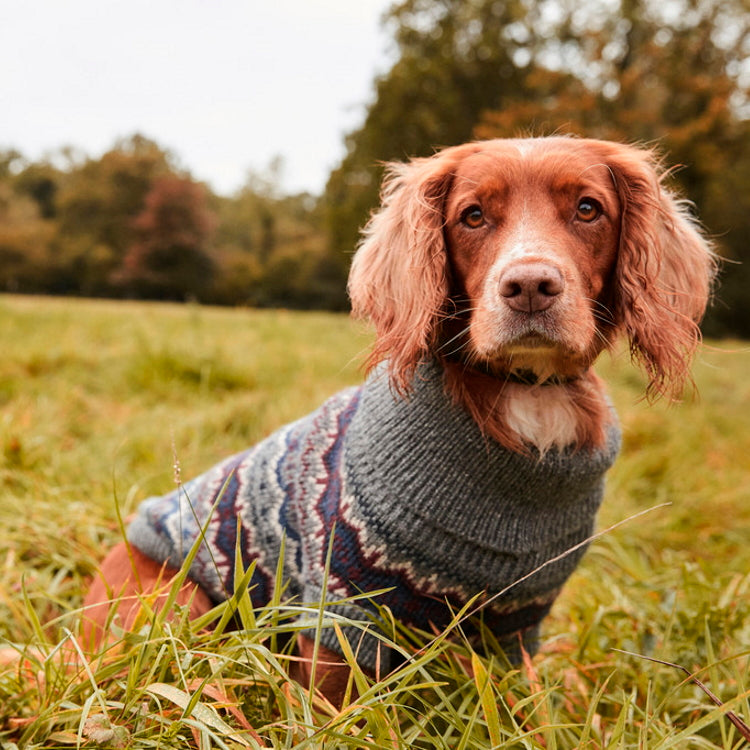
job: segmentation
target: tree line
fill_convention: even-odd
[[[478,138],[570,133],[657,146],[669,164],[683,165],[671,177],[695,206],[725,262],[721,287],[705,326],[707,334],[750,336],[750,74],[750,17],[746,0],[626,0],[580,4],[572,0],[402,0],[391,7],[383,20],[397,50],[393,67],[374,82],[374,94],[361,126],[346,136],[346,153],[320,196],[281,194],[273,180],[255,175],[233,196],[218,196],[191,178],[169,151],[140,134],[119,142],[98,159],[64,150],[47,161],[31,163],[13,150],[0,153],[0,290],[165,299],[194,299],[206,303],[346,309],[345,278],[361,227],[377,203],[383,162],[431,154],[436,148]]]
[[[246,185],[230,198],[216,195],[179,166],[172,153],[140,134],[120,140],[98,159],[64,150],[42,162],[30,163],[14,150],[0,153],[0,289],[11,292],[195,301],[218,304],[340,309],[346,304],[341,288],[340,269],[331,265],[319,219],[319,200],[309,195],[280,195],[271,180],[251,174]]]

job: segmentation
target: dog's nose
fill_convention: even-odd
[[[515,264],[504,271],[499,280],[500,293],[509,307],[515,311],[529,313],[541,312],[549,308],[564,290],[565,284],[562,274],[556,267],[548,264],[535,262],[531,263]]]

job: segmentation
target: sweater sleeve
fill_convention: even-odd
[[[169,493],[163,496],[149,498],[142,502],[126,533],[128,541],[153,560],[167,564],[174,568],[181,568],[197,541],[199,545],[188,574],[190,578],[199,584],[217,603],[226,597],[227,582],[218,567],[215,556],[206,543],[204,536],[208,523],[220,511],[219,504],[233,504],[236,498],[236,472],[248,455],[249,450],[229,458]],[[232,527],[236,531],[236,515],[225,512],[226,517],[233,522]],[[232,530],[226,530],[226,535],[231,536]]]

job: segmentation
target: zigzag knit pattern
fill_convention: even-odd
[[[285,596],[307,603],[331,602],[329,609],[357,620],[377,606],[387,606],[404,625],[425,630],[443,629],[466,602],[479,594],[490,598],[510,585],[508,591],[482,609],[482,622],[513,653],[519,632],[527,649],[535,651],[538,626],[584,552],[585,544],[566,554],[590,536],[603,493],[604,474],[614,461],[621,438],[614,414],[604,449],[590,452],[551,452],[542,456],[520,456],[485,438],[470,417],[445,396],[440,366],[430,362],[419,368],[410,397],[402,399],[391,392],[383,367],[374,373],[362,387],[348,389],[332,397],[313,413],[281,429],[251,449],[232,457],[167,496],[145,500],[127,534],[131,543],[156,560],[179,568],[203,528],[206,534],[188,574],[217,602],[230,596],[242,571],[234,571],[238,542],[244,568],[256,564],[249,595],[257,607],[271,600],[282,541],[285,545],[284,562]],[[375,666],[376,639],[361,639],[361,632],[347,629],[363,666]],[[356,606],[339,602],[345,598],[386,589],[369,604],[360,600]],[[329,628],[320,635],[323,644],[339,652],[336,634]],[[330,565],[325,593],[326,559],[332,534]]]

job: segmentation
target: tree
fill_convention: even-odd
[[[17,193],[25,195],[32,199],[37,205],[40,216],[44,219],[55,219],[57,212],[57,196],[60,186],[62,176],[59,170],[51,164],[46,162],[27,164],[13,180],[14,189]]]
[[[58,228],[55,244],[57,271],[57,287],[50,291],[91,295],[117,294],[111,282],[113,272],[121,266],[124,256],[136,238],[135,219],[142,210],[146,196],[157,178],[178,172],[172,156],[152,141],[140,135],[134,135],[117,143],[98,159],[86,158],[81,160],[71,156],[70,170],[61,182],[56,201]]]
[[[231,301],[263,306],[279,306],[295,308],[342,309],[346,308],[345,282],[340,272],[340,264],[333,267],[320,226],[319,200],[308,194],[285,195],[279,186],[283,163],[275,158],[263,173],[249,172],[244,186],[232,197],[215,199],[220,224],[216,238],[216,256],[219,267],[215,289],[216,299],[223,302]]]
[[[0,180],[5,181],[9,180],[16,172],[20,170],[25,162],[22,154],[17,149],[0,149]]]
[[[145,205],[132,224],[135,237],[124,258],[122,265],[114,275],[114,280],[125,287],[133,296],[180,300],[189,298],[204,299],[209,296],[214,267],[210,254],[210,242],[215,226],[215,218],[208,210],[204,188],[187,178],[170,175],[156,179],[145,199]]]
[[[274,157],[264,172],[247,171],[245,183],[235,195],[216,201],[216,207],[219,217],[217,244],[239,251],[253,254],[260,265],[266,264],[274,251],[278,240],[278,226],[282,211],[278,210],[286,197],[280,187],[281,174],[283,170],[283,162],[280,157]]]
[[[44,291],[49,279],[49,252],[54,229],[53,225],[41,217],[34,201],[28,197],[14,192],[9,182],[0,180],[0,289],[11,292],[35,292]]]
[[[36,292],[44,291],[50,280],[50,249],[56,226],[51,220],[54,214],[54,196],[59,175],[55,169],[47,164],[31,165],[17,150],[0,151],[0,289],[7,291]]]

